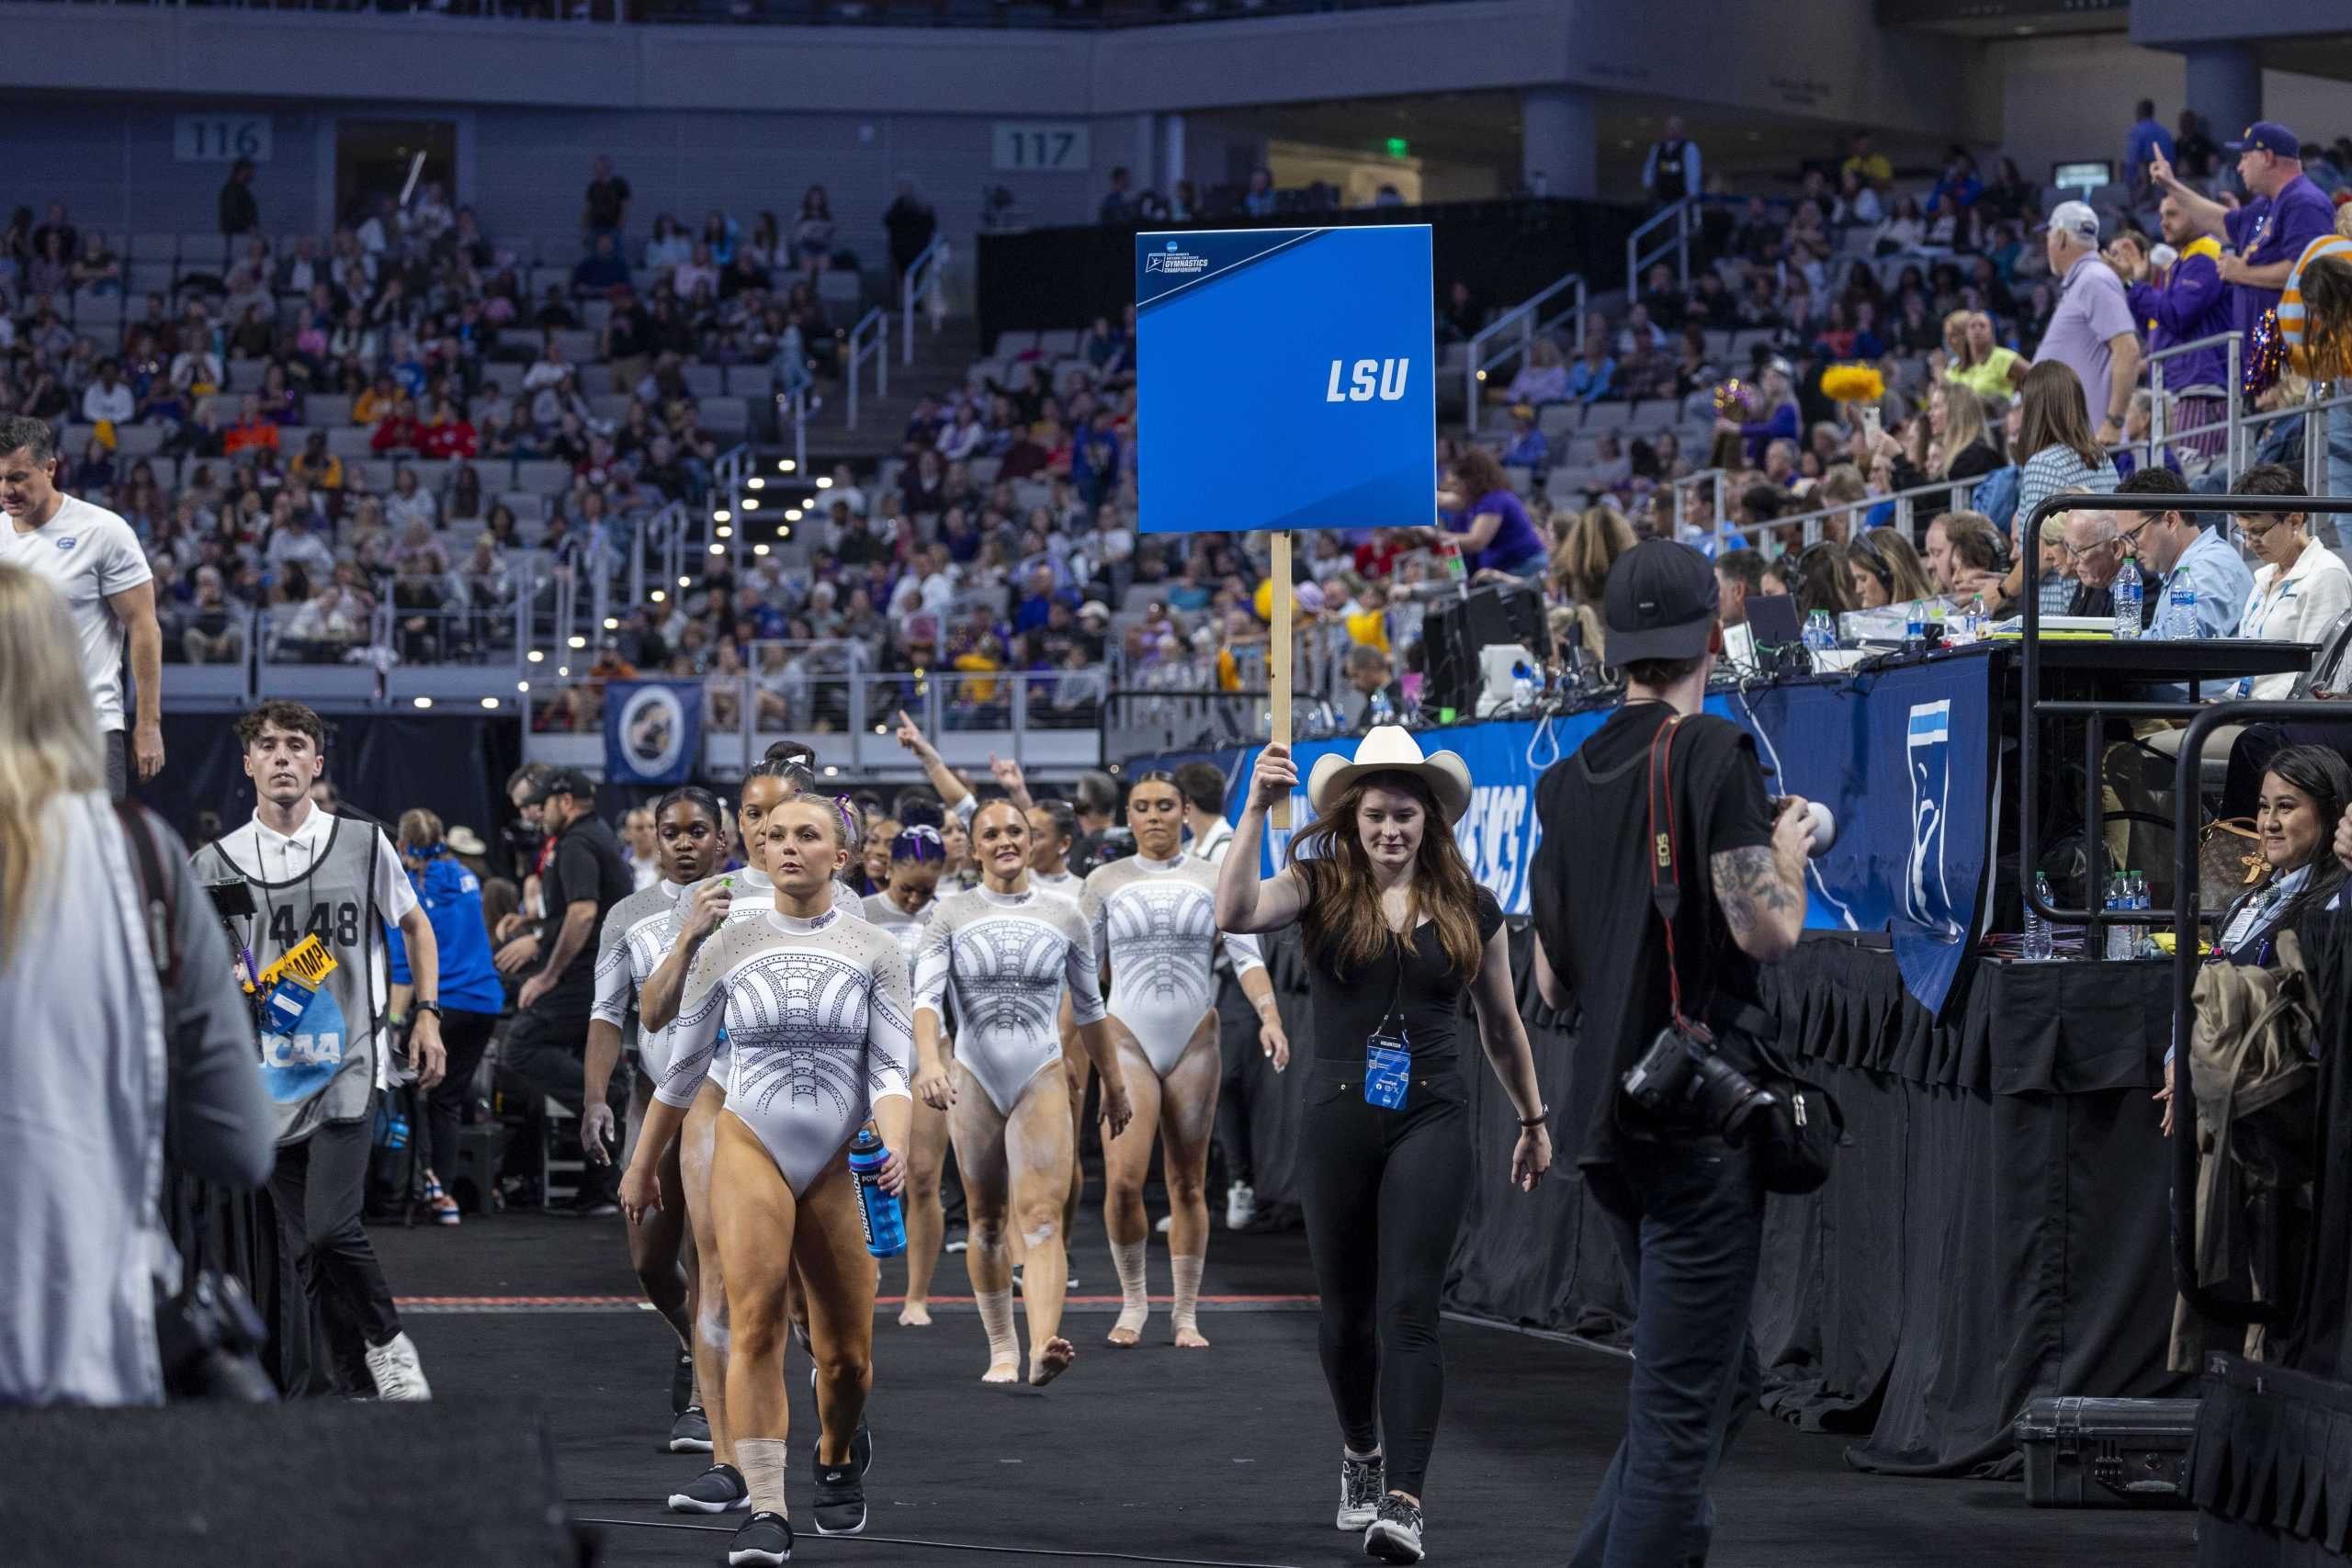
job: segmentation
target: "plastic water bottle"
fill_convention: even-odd
[[[1367,701],[1366,718],[1368,727],[1389,726],[1398,722],[1394,706],[1385,687],[1373,692]]]
[[[1523,661],[1515,661],[1513,668],[1513,707],[1515,711],[1531,712],[1536,706],[1539,691],[1539,686],[1533,671]]]
[[[2118,640],[2136,640],[2142,636],[2142,615],[2143,591],[2136,563],[2125,560],[2112,592],[2115,620],[2114,637]]]
[[[2132,930],[2126,926],[2110,924],[2106,928],[2104,956],[2110,961],[2129,958],[2132,950]],[[2110,913],[2121,913],[2131,908],[2127,876],[2120,872],[2110,874],[2104,902],[2104,908]]]
[[[2056,955],[2052,926],[2030,901],[2026,903],[2023,956],[2028,961],[2050,961]],[[2034,890],[2043,903],[2054,905],[2045,874],[2036,873]]]
[[[1804,644],[1808,650],[1816,653],[1837,648],[1837,635],[1827,612],[1823,610],[1815,610],[1808,615],[1803,636]]]
[[[2152,908],[2144,873],[2132,871],[2126,874],[2130,908],[2136,912],[2147,913]],[[2132,927],[2130,949],[2132,955],[2139,957],[2154,956],[2159,951],[2154,940],[2154,928],[2146,926]]]
[[[1905,649],[1910,651],[1919,651],[1925,648],[1928,629],[1927,607],[1923,600],[1915,599],[1908,604],[1905,626]]]
[[[410,1132],[409,1122],[404,1111],[396,1106],[387,1107],[381,1143],[383,1148],[391,1151],[404,1150],[408,1145]]]
[[[899,1198],[884,1190],[878,1182],[889,1154],[877,1133],[871,1126],[861,1128],[851,1143],[848,1164],[855,1180],[865,1238],[869,1253],[879,1259],[902,1256],[907,1247],[902,1209]]]
[[[1974,644],[1984,639],[1985,620],[1985,605],[1981,594],[1972,598],[1963,617],[1962,641],[1967,644]]]
[[[2197,634],[2196,594],[2193,587],[2184,581],[2174,584],[2168,591],[2167,611],[2163,623],[2165,636],[2174,638],[2193,638]]]

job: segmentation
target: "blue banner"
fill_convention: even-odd
[[[1139,525],[1146,533],[1435,525],[1434,301],[1430,227],[1401,225],[1317,229],[1147,232],[1136,235]]]
[[[1927,1008],[1939,1012],[1974,935],[1989,863],[1995,782],[1990,659],[1968,657],[1899,668],[1841,684],[1801,682],[1709,697],[1707,710],[1736,721],[1755,737],[1770,791],[1821,800],[1836,814],[1840,836],[1829,852],[1809,863],[1809,929],[1889,933],[1908,991]],[[1474,781],[1473,802],[1455,833],[1474,875],[1514,916],[1529,913],[1528,871],[1542,832],[1532,808],[1537,780],[1545,769],[1571,754],[1616,711],[1602,707],[1554,719],[1471,725],[1420,734],[1425,750],[1452,750],[1463,758]],[[1256,755],[1255,748],[1218,759],[1229,769],[1228,817],[1238,817]],[[1295,749],[1300,778],[1328,751],[1351,756],[1357,741],[1352,738],[1300,742]],[[1261,870],[1268,875],[1283,861],[1290,834],[1269,829]],[[1312,820],[1302,786],[1293,802],[1295,828]]]
[[[604,714],[607,783],[622,785],[675,785],[688,782],[701,763],[702,689],[698,682],[616,681],[605,683]]]

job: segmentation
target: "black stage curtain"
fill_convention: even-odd
[[[2209,1568],[2337,1568],[2352,1557],[2352,1386],[2218,1353],[2209,1357],[2189,1469],[2190,1499],[2199,1511],[2199,1562]]]
[[[1574,271],[1590,278],[1617,276],[1627,238],[1645,215],[1641,208],[1627,204],[1548,199],[1290,213],[1264,219],[1227,217],[1193,222],[1147,225],[1155,231],[1218,229],[1287,229],[1430,222],[1435,284],[1442,296],[1456,279],[1469,283],[1488,304],[1509,308]],[[1102,316],[1115,323],[1135,299],[1135,228],[1091,225],[979,235],[978,317],[983,344],[1008,330],[1061,330]]]
[[[2169,1162],[2154,1104],[2169,1020],[2168,974],[2159,963],[1979,964],[1965,972],[1939,1023],[1904,992],[1891,953],[1857,942],[1816,938],[1767,974],[1784,1047],[1838,1097],[1851,1139],[1822,1192],[1772,1201],[1753,1323],[1768,1371],[1767,1409],[1804,1428],[1856,1434],[1849,1461],[1873,1472],[1922,1475],[2009,1473],[2015,1466],[2009,1424],[2029,1398],[2048,1393],[2136,1396],[2179,1393],[2184,1381],[2165,1370],[2172,1303],[2168,1246]],[[1476,1177],[1447,1282],[1450,1308],[1510,1324],[1610,1340],[1624,1336],[1627,1303],[1612,1241],[1574,1170],[1562,1168],[1532,1196],[1509,1183],[1516,1117],[1491,1074],[1471,1070]],[[1522,1008],[1550,1104],[1566,1102],[1574,1032],[1534,995],[1530,934],[1511,936]],[[1288,1200],[1290,1160],[1271,1138],[1293,1139],[1301,1075],[1283,1087],[1286,1117],[1261,1117],[1257,1157],[1261,1200]],[[1268,955],[1302,1055],[1312,1033],[1294,939]]]
[[[450,826],[468,825],[492,840],[513,812],[503,795],[504,781],[522,760],[522,730],[514,717],[371,713],[322,715],[329,728],[327,778],[335,784],[346,806],[393,826],[401,812],[413,807],[431,809]],[[252,811],[254,799],[233,729],[234,715],[167,711],[163,717],[167,763],[162,778],[138,791],[143,802],[161,815],[194,847],[201,841],[195,826],[198,812],[218,812],[224,830],[241,823]]]

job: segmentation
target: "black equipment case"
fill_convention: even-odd
[[[2024,1459],[2027,1501],[2033,1506],[2188,1506],[2187,1459],[2200,1402],[2193,1399],[2139,1399],[2045,1396],[2031,1400],[2014,1423],[2015,1444]]]

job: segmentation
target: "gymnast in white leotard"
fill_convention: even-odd
[[[668,1031],[639,1028],[638,999],[644,983],[673,944],[687,887],[706,877],[721,849],[722,807],[707,791],[688,785],[663,795],[653,807],[661,879],[612,908],[604,923],[584,1060],[586,1096],[579,1139],[587,1160],[607,1164],[624,1142],[615,1135],[605,1089],[632,1034],[639,1056],[628,1104],[628,1139],[637,1138],[669,1054]],[[693,1357],[697,1278],[686,1225],[678,1143],[673,1140],[659,1164],[662,1207],[652,1222],[628,1229],[631,1264],[648,1301],[679,1334],[682,1356]],[[696,1451],[710,1447],[704,1410],[691,1400],[679,1414],[669,1442],[673,1452]]]
[[[729,1308],[729,1415],[752,1516],[739,1533],[734,1562],[781,1562],[785,1557],[756,1554],[780,1536],[788,1555],[784,1489],[788,1415],[783,1382],[789,1278],[797,1276],[807,1304],[821,1430],[816,1446],[814,1517],[820,1534],[857,1534],[865,1525],[861,1471],[852,1462],[851,1441],[866,1401],[876,1270],[865,1247],[847,1145],[870,1116],[891,1153],[880,1181],[888,1191],[901,1190],[910,1109],[907,1076],[911,1054],[905,961],[896,941],[838,907],[830,881],[846,863],[855,829],[845,809],[802,795],[768,812],[761,832],[776,902],[770,911],[728,922],[696,956],[672,1036],[672,1055],[621,1196],[634,1222],[655,1202],[652,1165],[642,1151],[674,1135],[704,1084],[722,1025],[732,1045],[733,1078],[716,1130],[709,1197]]]
[[[697,1386],[712,1437],[713,1462],[702,1476],[668,1495],[673,1511],[705,1513],[738,1512],[748,1506],[748,1491],[735,1462],[726,1406],[729,1308],[709,1196],[718,1122],[725,1102],[727,1055],[723,1040],[716,1048],[714,1064],[677,1137],[682,1190],[695,1257],[695,1352]],[[806,767],[786,756],[769,756],[748,770],[736,802],[735,824],[745,865],[699,881],[680,897],[677,931],[669,952],[638,988],[641,1029],[666,1032],[678,1016],[681,995],[696,956],[729,919],[751,920],[775,907],[775,891],[763,868],[768,818],[813,783]],[[834,900],[846,897],[836,883]]]
[[[1032,1341],[1028,1382],[1042,1386],[1068,1369],[1076,1350],[1057,1333],[1068,1276],[1062,1208],[1075,1156],[1056,1016],[1062,991],[1069,988],[1080,1033],[1102,1077],[1106,1145],[1115,1142],[1130,1113],[1096,982],[1093,946],[1075,903],[1028,886],[1028,819],[1009,802],[996,800],[978,810],[972,835],[984,886],[941,900],[919,954],[914,986],[919,1098],[950,1113],[950,1130],[970,1214],[967,1266],[990,1348],[984,1382],[1014,1382],[1019,1353],[1012,1315],[1010,1220],[1025,1244],[1024,1303]],[[958,1031],[952,1059],[942,1046],[943,1018],[952,990]]]
[[[908,1151],[908,1184],[903,1205],[907,1235],[905,1298],[898,1320],[904,1326],[929,1326],[928,1294],[944,1241],[944,1221],[941,1199],[941,1184],[948,1140],[947,1115],[917,1098],[914,1105]],[[888,847],[888,885],[864,901],[865,917],[870,924],[897,940],[911,970],[936,908],[935,892],[946,861],[939,829],[931,823],[918,823],[896,832]]]
[[[1148,1224],[1142,1195],[1156,1132],[1163,1147],[1162,1176],[1169,1201],[1173,1340],[1181,1348],[1207,1348],[1197,1324],[1197,1301],[1207,1238],[1206,1170],[1221,1071],[1215,962],[1221,943],[1243,989],[1264,1021],[1269,1054],[1288,1048],[1272,1005],[1272,987],[1254,939],[1220,936],[1214,919],[1216,869],[1182,852],[1183,798],[1170,776],[1155,773],[1135,782],[1126,807],[1137,853],[1096,868],[1086,880],[1080,903],[1094,942],[1107,958],[1112,1026],[1139,1122],[1139,1134],[1105,1151],[1105,1224],[1124,1301],[1108,1342],[1125,1348],[1138,1343],[1148,1311]]]

